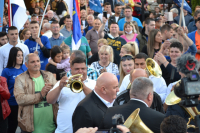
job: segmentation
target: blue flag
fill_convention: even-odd
[[[2,32],[3,24],[3,19],[4,5],[4,0],[0,0],[0,32]]]
[[[81,39],[82,35],[81,31],[80,16],[80,12],[79,7],[78,0],[73,0],[73,29],[72,44],[72,50],[78,50],[81,44]]]
[[[191,8],[185,0],[184,0],[183,9],[185,9],[187,11],[191,14],[192,14],[192,12]],[[182,1],[183,0],[172,0],[180,7],[181,7]]]
[[[99,0],[89,0],[89,3],[90,9],[94,10],[96,12],[102,13],[102,8]]]

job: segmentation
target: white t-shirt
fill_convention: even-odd
[[[61,91],[59,96],[57,100],[58,104],[59,104],[59,108],[57,116],[57,128],[55,132],[56,133],[73,133],[72,118],[73,113],[76,107],[80,101],[84,99],[86,95],[85,95],[83,91],[79,93],[76,93],[72,92],[70,88],[64,87]],[[93,90],[96,84],[96,81],[92,80],[87,78],[84,82],[85,85],[92,90]],[[58,86],[59,86],[60,81],[58,81],[54,86],[52,90],[49,91],[51,91],[57,87]]]
[[[10,51],[10,49],[14,46],[8,43],[6,44],[1,47],[0,48],[0,63],[1,61],[0,66],[0,76],[3,70],[7,65],[8,60]],[[25,61],[26,54],[27,55],[29,54],[29,50],[27,46],[25,44],[19,43],[14,47],[19,47],[23,52],[23,62],[24,60],[23,64]]]
[[[116,24],[118,21],[119,17],[116,17],[115,15]]]

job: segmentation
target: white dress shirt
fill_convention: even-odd
[[[64,87],[61,91],[59,96],[57,100],[58,104],[59,104],[59,108],[57,116],[57,127],[55,133],[73,133],[72,118],[73,113],[75,109],[79,102],[85,98],[86,96],[84,92],[76,93],[72,92],[70,88],[66,87]],[[85,85],[92,90],[93,90],[96,84],[96,81],[92,80],[87,78],[84,82]],[[59,86],[60,81],[58,81],[55,85],[51,91],[57,87]]]
[[[1,47],[0,48],[0,63],[1,61],[0,66],[0,76],[3,70],[7,65],[8,60],[10,51],[10,49],[14,46],[8,43],[6,44]],[[23,52],[23,64],[25,61],[26,54],[27,55],[29,54],[29,50],[27,46],[24,44],[18,42],[18,44],[14,47],[19,47]]]
[[[143,103],[148,107],[149,107],[145,102],[139,99],[133,98],[129,99],[132,100],[134,100],[139,101]]]
[[[159,78],[157,78],[153,76],[149,76],[149,78],[153,83],[153,87],[155,88],[153,88],[156,93],[158,93],[161,98],[162,103],[164,103],[166,97],[167,91],[167,86],[165,80],[164,81],[163,77]],[[119,89],[118,95],[119,94],[123,91],[126,90],[127,87],[130,82],[130,74],[129,74],[125,76],[123,80]]]
[[[114,99],[112,103],[111,103],[105,100],[98,95],[94,89],[94,92],[101,101],[109,108],[109,107],[113,107],[113,104],[115,100]]]

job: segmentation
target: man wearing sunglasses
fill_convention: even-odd
[[[149,75],[148,78],[153,82],[154,86],[154,92],[156,92],[160,97],[163,104],[165,100],[165,96],[167,91],[166,92],[167,86],[165,80],[164,81],[163,77],[159,78],[157,78],[151,75]],[[136,55],[134,60],[135,64],[135,69],[146,69],[146,60],[148,57],[147,55],[143,53],[140,53]],[[120,87],[119,91],[118,95],[120,95],[119,93],[121,93],[125,90],[126,90],[130,82],[131,74],[129,74],[125,76]]]

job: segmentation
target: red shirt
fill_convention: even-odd
[[[137,14],[135,10],[134,12],[134,7],[132,7],[133,11],[132,16],[140,16],[140,14]],[[139,0],[133,0],[134,3],[140,2],[141,4],[141,1]]]

